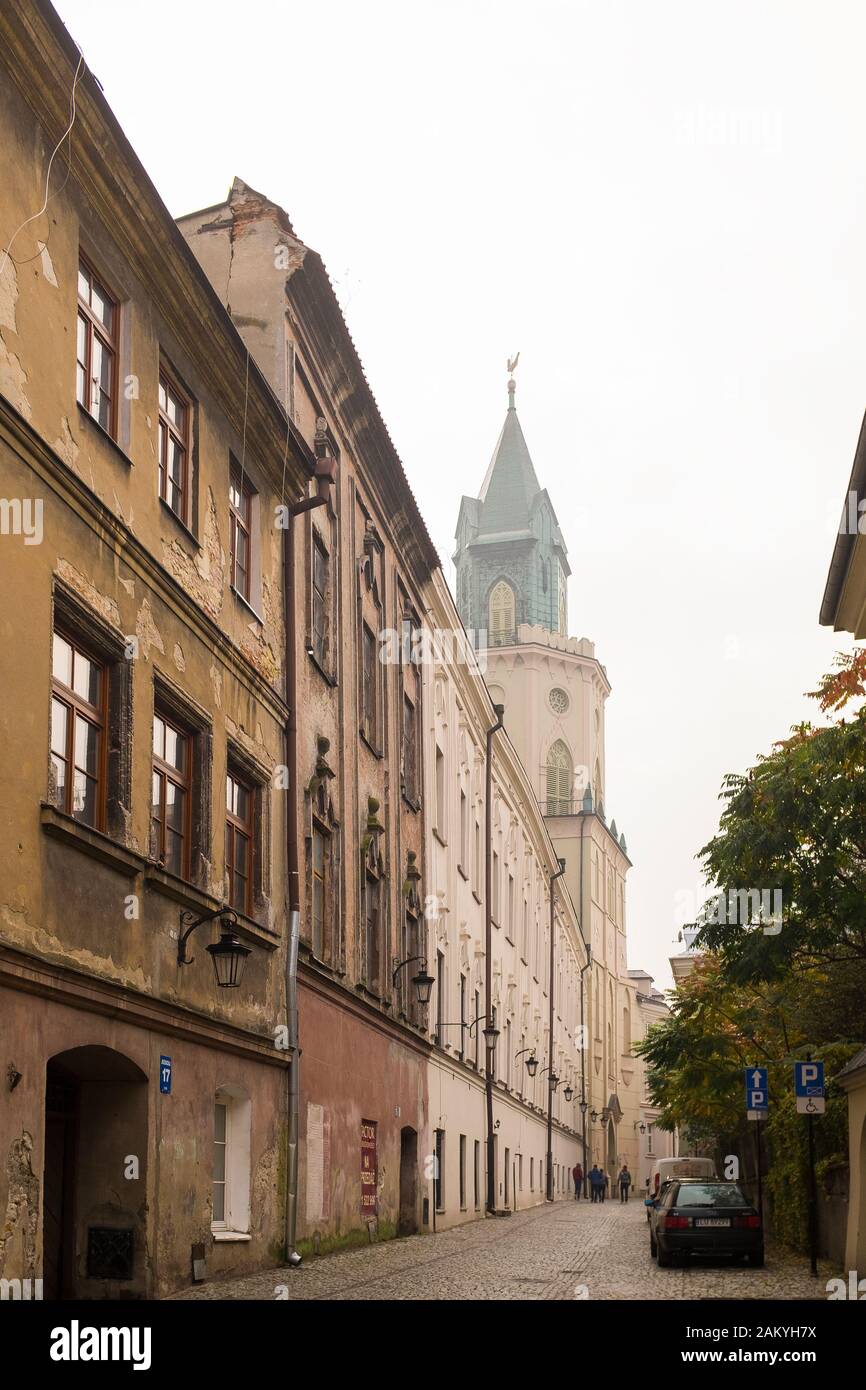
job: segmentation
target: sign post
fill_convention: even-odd
[[[817,1200],[815,1175],[814,1116],[825,1112],[824,1062],[813,1062],[809,1053],[805,1062],[795,1062],[794,1067],[795,1093],[798,1113],[806,1114],[808,1124],[810,1273],[817,1277]]]
[[[759,1216],[763,1227],[762,1182],[761,1122],[768,1118],[768,1068],[753,1067],[745,1069],[746,1106],[748,1119],[758,1121],[755,1131],[756,1141],[757,1185],[757,1204]]]

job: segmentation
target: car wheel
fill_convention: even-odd
[[[750,1266],[753,1267],[760,1268],[764,1267],[765,1259],[764,1250],[763,1245],[761,1248],[750,1256]]]
[[[664,1251],[659,1245],[657,1251],[657,1263],[660,1268],[668,1268],[673,1265],[674,1259],[672,1254]]]
[[[650,1242],[650,1252],[652,1257],[655,1257],[657,1253],[657,1244],[655,1239],[651,1233]]]

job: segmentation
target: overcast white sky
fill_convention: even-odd
[[[684,902],[700,885],[694,854],[715,830],[722,774],[743,769],[810,709],[803,696],[848,639],[818,628],[818,609],[866,397],[866,7],[854,0],[564,2],[324,0],[308,3],[58,0],[58,9],[170,210],[176,215],[222,200],[235,174],[280,203],[329,268],[370,381],[438,547],[450,557],[460,494],[478,491],[506,409],[506,356],[520,350],[517,405],[540,480],[549,490],[570,550],[570,631],[592,639],[613,683],[607,721],[608,805],[629,843],[629,965],[647,967],[664,988]]]

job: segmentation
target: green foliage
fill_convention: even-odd
[[[721,795],[725,803],[718,834],[699,852],[708,881],[726,894],[747,890],[781,891],[784,922],[781,931],[768,933],[745,922],[704,921],[698,944],[719,953],[729,979],[743,981],[782,979],[787,971],[810,965],[866,959],[866,706],[851,717],[821,728],[804,723],[745,774],[728,774]],[[839,673],[825,677],[816,695],[824,709],[838,709],[863,691],[863,651],[858,651]]]
[[[766,1181],[773,1217],[773,1228],[776,1238],[802,1251],[808,1251],[808,1118],[796,1112],[792,1067],[774,1069],[771,1079],[771,1103],[766,1127],[770,1158],[769,1172]],[[847,1094],[833,1079],[858,1048],[855,1043],[822,1046],[820,1054],[828,1084],[825,1114],[814,1119],[817,1188],[820,1200],[822,1178],[830,1167],[848,1159],[848,1131]]]

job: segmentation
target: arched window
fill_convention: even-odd
[[[548,753],[546,769],[546,814],[551,815],[562,815],[571,813],[573,775],[572,760],[566,744],[561,740],[557,740],[551,747]]]
[[[514,641],[516,637],[516,611],[514,590],[506,580],[500,580],[492,589],[489,600],[489,633],[491,646],[504,645]]]

